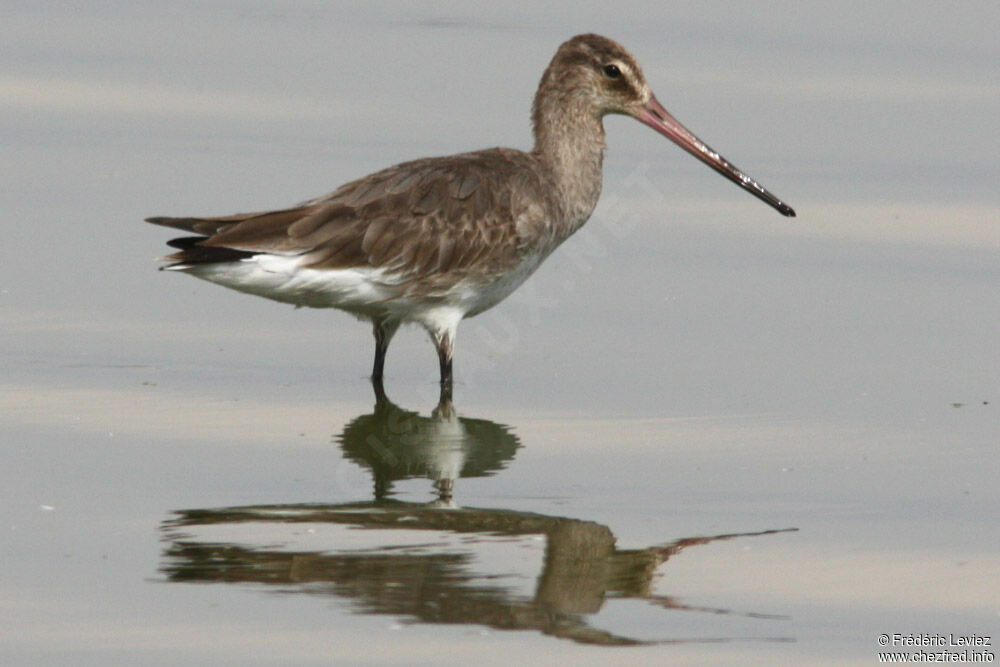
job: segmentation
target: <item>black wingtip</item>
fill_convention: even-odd
[[[215,247],[199,245],[207,238],[203,236],[192,236],[172,239],[166,243],[171,247],[178,249],[179,252],[160,258],[161,261],[177,262],[177,264],[168,265],[162,268],[171,269],[188,268],[195,265],[231,262],[239,261],[251,257],[256,253],[223,247]]]
[[[203,241],[208,237],[202,236],[194,236],[190,237],[180,237],[167,241],[167,245],[171,247],[183,250],[187,250],[196,246],[202,241]]]

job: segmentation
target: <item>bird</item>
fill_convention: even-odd
[[[535,146],[529,151],[501,147],[399,163],[343,185],[329,193],[288,208],[218,217],[149,217],[146,221],[192,234],[167,241],[177,252],[160,258],[166,270],[179,271],[233,289],[297,306],[340,309],[371,323],[376,344],[371,379],[381,387],[387,348],[402,323],[415,323],[427,330],[437,351],[442,395],[451,395],[455,338],[460,322],[498,304],[522,284],[557,247],[589,220],[602,190],[602,163],[606,147],[603,117],[610,114],[630,116],[663,135],[708,166],[786,216],[796,216],[793,209],[690,132],[665,109],[652,92],[635,57],[614,40],[595,34],[580,34],[561,44],[542,76],[530,112]]]

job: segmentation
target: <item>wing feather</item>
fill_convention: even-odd
[[[366,266],[381,267],[414,280],[438,274],[465,274],[475,265],[478,270],[501,271],[515,261],[532,240],[523,238],[524,231],[544,228],[544,219],[525,223],[524,216],[551,216],[555,213],[538,204],[548,201],[544,173],[529,154],[507,149],[493,149],[474,153],[404,163],[347,184],[329,194],[297,207],[275,211],[208,218],[151,218],[147,221],[205,236],[197,242],[186,241],[183,249],[170,258],[180,261],[230,255],[205,253],[204,248],[227,249],[242,253],[303,254],[303,265],[313,268],[332,269]]]

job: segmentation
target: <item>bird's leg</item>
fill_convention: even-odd
[[[377,412],[382,406],[391,405],[391,401],[389,400],[384,388],[382,377],[377,379],[373,377],[371,380],[372,385],[375,396],[376,404],[375,408]]]
[[[442,385],[447,384],[452,384],[453,380],[453,372],[452,351],[450,346],[439,346],[438,353],[440,365],[440,381]]]
[[[432,333],[432,337],[436,347],[439,359],[441,392],[439,401],[443,402],[450,402],[452,397],[453,376],[452,363],[454,332],[446,330],[440,330]]]
[[[388,346],[399,326],[398,322],[386,320],[375,320],[373,324],[373,331],[376,345],[373,372],[371,377],[373,384],[377,384],[378,388],[382,386],[385,357]]]

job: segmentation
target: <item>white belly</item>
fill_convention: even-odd
[[[460,319],[481,313],[503,300],[527,279],[541,263],[542,256],[529,257],[511,271],[487,281],[465,278],[445,287],[438,286],[432,291],[420,289],[419,283],[377,268],[363,267],[344,269],[316,269],[299,267],[301,256],[286,256],[261,254],[240,261],[196,265],[180,269],[196,277],[243,292],[302,307],[336,308],[350,312],[365,319],[391,319],[403,322],[418,322],[426,326],[437,322],[443,317]]]

